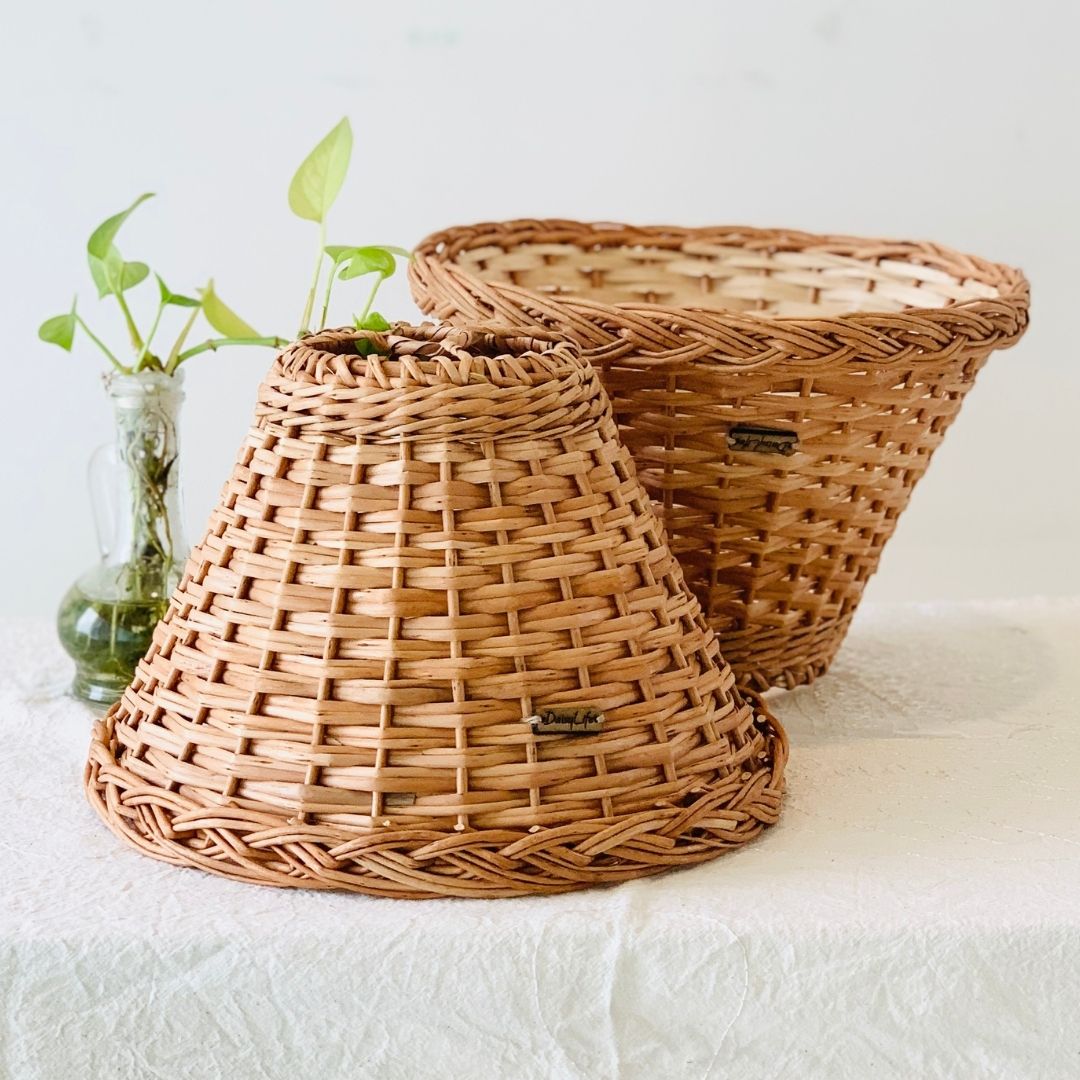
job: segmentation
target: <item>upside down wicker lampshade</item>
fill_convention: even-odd
[[[991,351],[1013,344],[1027,327],[1029,285],[1017,270],[933,245],[742,228],[689,229],[585,224],[567,221],[515,221],[446,230],[422,241],[410,269],[414,296],[422,310],[452,321],[494,320],[516,326],[552,327],[581,345],[610,392],[619,429],[666,527],[669,542],[739,678],[750,686],[793,685],[808,681],[828,668],[908,498]]]
[[[111,829],[150,856],[263,884],[352,890],[396,897],[493,897],[567,890],[707,860],[758,835],[779,813],[786,746],[782,731],[740,694],[662,533],[615,426],[597,375],[572,345],[486,331],[401,325],[387,336],[333,330],[305,339],[279,355],[260,391],[256,417],[223,496],[127,692],[95,729],[86,779],[89,799]],[[370,340],[378,354],[359,356],[357,338]]]

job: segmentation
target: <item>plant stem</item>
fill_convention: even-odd
[[[135,371],[141,370],[144,365],[144,361],[149,351],[153,339],[157,330],[164,310],[166,306],[165,301],[160,301],[157,311],[149,332],[146,337],[142,350],[134,366]]]
[[[331,269],[327,280],[320,319],[320,326],[325,327],[327,323],[328,311],[332,288],[337,275],[339,263],[332,261]]]
[[[122,292],[117,289],[114,294],[121,308],[127,325],[133,348],[140,357],[143,349],[143,342]]]
[[[324,254],[326,232],[325,221],[319,221],[319,233],[318,250],[313,279],[306,301],[298,336],[305,334],[310,330],[309,324],[313,310]]]
[[[201,309],[201,306],[193,309],[181,330],[167,358],[164,368],[165,373],[170,375],[174,373],[179,362],[180,353],[184,343]]]
[[[122,374],[131,374],[132,370],[121,363],[116,357],[108,348],[101,339],[96,336],[90,329],[80,315],[76,314],[75,318],[78,324],[92,341],[96,344],[108,359],[113,366]]]
[[[167,373],[172,373],[179,364],[194,356],[206,351],[215,351],[221,347],[237,345],[269,346],[279,348],[288,344],[287,339],[275,336],[267,337],[237,338],[226,337],[210,339],[179,354],[172,366],[166,369]]]
[[[365,320],[370,312],[372,306],[376,295],[384,279],[382,274],[378,273],[372,289],[368,297],[367,301],[358,321],[361,323]]]

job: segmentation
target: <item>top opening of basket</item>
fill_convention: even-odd
[[[540,336],[541,330],[526,334],[514,329],[489,326],[467,328],[399,323],[386,332],[357,331],[350,328],[324,330],[298,340],[281,353],[277,364],[283,373],[300,381],[356,386],[373,383],[385,388],[463,386],[475,383],[490,383],[496,386],[535,386],[561,374],[584,369],[577,346],[554,335]],[[356,347],[361,340],[369,343],[373,351],[363,356]]]
[[[260,409],[265,422],[286,424],[291,432],[333,441],[435,441],[451,439],[512,439],[549,438],[597,424],[607,405],[595,370],[581,359],[577,346],[566,341],[492,327],[416,326],[400,323],[384,334],[346,329],[328,330],[303,338],[280,354],[261,391]],[[370,343],[376,351],[362,356],[355,347],[361,339]]]
[[[972,301],[997,299],[1012,286],[1003,267],[934,245],[729,227],[692,229],[553,222],[513,222],[453,231],[430,238],[439,257],[486,281],[507,281],[539,294],[568,297],[608,305],[652,305],[756,313],[779,318],[829,317],[856,312],[899,312],[909,309],[941,308]]]

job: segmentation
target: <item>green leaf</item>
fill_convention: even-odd
[[[387,331],[391,328],[391,324],[378,312],[372,311],[363,320],[359,320],[356,325],[358,329],[379,332],[383,332]]]
[[[113,293],[113,282],[121,280],[122,276],[123,260],[115,246],[110,246],[102,259],[88,253],[88,261],[91,275],[97,288],[99,299]]]
[[[349,260],[348,264],[342,269],[339,275],[341,279],[349,279],[364,275],[372,272],[379,273],[384,279],[392,276],[396,269],[396,262],[393,255],[381,247],[369,246],[355,249]]]
[[[71,352],[76,326],[75,316],[71,314],[64,314],[49,318],[39,326],[38,337],[43,341],[55,344],[67,351]]]
[[[358,249],[354,246],[329,245],[324,248],[325,253],[330,256],[335,265],[352,256]]]
[[[198,299],[179,294],[173,293],[166,285],[159,274],[155,274],[159,289],[160,298],[162,304],[182,307],[193,308],[201,306],[202,302]]]
[[[73,300],[71,311],[65,314],[52,317],[44,321],[39,328],[38,333],[39,339],[45,342],[55,344],[69,352],[72,348],[77,323],[76,316],[76,301]]]
[[[201,290],[201,299],[204,315],[212,327],[225,337],[234,338],[252,338],[260,336],[256,330],[238,316],[217,296],[211,279],[205,290]]]
[[[88,242],[87,249],[89,255],[100,260],[105,260],[120,228],[135,209],[141,204],[153,196],[153,193],[145,193],[137,198],[127,209],[109,218],[95,229]]]
[[[390,329],[390,325],[380,313],[372,312],[362,319],[358,318],[354,320],[357,329],[378,332],[384,332]],[[354,344],[356,351],[362,356],[367,356],[377,352],[377,345],[369,339],[359,339]]]
[[[100,298],[113,293],[124,292],[142,282],[149,275],[149,267],[144,263],[139,262],[125,263],[115,245],[109,248],[103,260],[93,255],[88,255],[89,268]]]
[[[126,291],[145,280],[149,273],[149,268],[145,263],[139,262],[126,263],[122,263],[121,283],[121,291]]]
[[[352,150],[353,136],[348,118],[343,118],[312,151],[297,170],[289,186],[288,199],[290,208],[301,218],[322,223],[341,189],[347,172]]]
[[[406,249],[390,245],[349,246],[329,245],[324,248],[325,253],[330,256],[336,266],[348,260],[358,257],[364,257],[365,253],[384,253],[389,256],[395,256],[411,260],[413,254]],[[386,262],[380,255],[371,254],[370,258],[378,261],[379,265],[368,270],[357,269],[356,273],[344,274],[341,277],[354,277],[377,269],[386,277],[391,276],[395,269],[385,272]]]
[[[111,288],[108,281],[108,275],[106,271],[104,262],[92,256],[88,256],[88,262],[92,278],[96,287],[99,299],[111,294]]]
[[[372,311],[363,318],[358,317],[354,318],[354,324],[357,329],[376,332],[384,332],[392,328],[380,313]],[[371,355],[377,351],[376,343],[368,339],[359,339],[353,343],[357,353],[363,356]]]

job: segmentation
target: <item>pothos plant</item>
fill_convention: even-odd
[[[198,298],[173,292],[158,273],[154,274],[158,289],[158,301],[146,333],[139,329],[126,295],[149,277],[150,269],[145,262],[123,260],[115,241],[120,229],[135,210],[154,195],[147,193],[140,196],[126,209],[110,217],[95,229],[86,244],[89,270],[100,300],[114,300],[121,311],[130,341],[131,359],[125,362],[87,324],[78,310],[76,295],[69,312],[49,318],[39,328],[39,337],[68,351],[72,350],[77,331],[83,332],[103,354],[117,373],[128,375],[151,370],[173,375],[182,363],[198,354],[233,345],[282,346],[286,340],[276,336],[262,336],[222,301],[215,291],[213,278],[198,292]],[[171,347],[166,350],[154,349],[165,311],[171,307],[189,309],[173,339]],[[186,348],[188,339],[200,314],[218,335]]]
[[[93,231],[87,243],[88,268],[100,300],[116,302],[122,315],[130,341],[130,355],[124,360],[87,325],[74,299],[69,312],[48,318],[39,329],[39,338],[71,352],[78,331],[85,335],[104,355],[116,374],[130,376],[148,371],[174,376],[182,364],[198,354],[231,346],[284,346],[287,339],[276,335],[262,336],[219,298],[212,278],[193,296],[174,292],[157,272],[158,300],[145,333],[137,322],[127,298],[152,273],[145,262],[124,260],[116,244],[118,234],[131,215],[153,194],[140,195],[128,208],[108,218]],[[328,263],[318,325],[326,325],[334,281],[372,275],[375,279],[362,309],[353,319],[358,329],[381,331],[390,326],[372,306],[380,285],[395,272],[397,257],[409,258],[409,251],[388,245],[326,245],[326,218],[345,181],[354,139],[348,119],[344,118],[320,141],[298,168],[288,188],[288,203],[295,214],[319,225],[319,245],[313,278],[305,303],[298,335],[310,334],[317,292]],[[175,434],[151,423],[154,418],[148,415],[137,445],[131,442],[136,433],[121,433],[120,455],[131,470],[137,512],[144,512],[148,543],[164,557],[170,554],[154,539],[164,536],[169,524],[164,520],[165,486],[173,477]],[[165,314],[171,308],[187,309],[167,350],[156,345]],[[200,315],[217,335],[190,346],[189,337]],[[360,352],[367,352],[371,344],[365,340],[356,344]]]
[[[39,338],[71,353],[77,336],[85,336],[106,358],[115,376],[142,376],[140,406],[117,411],[117,448],[131,496],[125,508],[132,546],[78,581],[61,606],[61,635],[81,669],[76,683],[93,684],[95,671],[119,693],[164,608],[182,551],[174,550],[175,529],[169,515],[175,512],[176,458],[175,405],[167,405],[169,381],[191,357],[232,346],[284,346],[285,337],[260,334],[219,298],[212,278],[192,295],[174,292],[156,272],[157,300],[138,317],[130,302],[132,293],[152,275],[146,262],[124,260],[117,246],[117,236],[132,214],[153,195],[145,194],[95,228],[86,245],[89,273],[101,301],[118,305],[131,348],[113,348],[87,324],[75,298],[68,312],[48,318],[39,329]],[[326,244],[326,218],[343,185],[354,141],[348,119],[342,119],[310,153],[293,176],[288,193],[289,206],[299,217],[319,224],[319,248],[313,281],[307,295],[299,335],[311,333],[317,293],[326,270],[318,326],[327,322],[334,281],[373,275],[374,281],[363,307],[352,319],[358,328],[379,331],[390,325],[372,308],[379,286],[395,272],[397,257],[410,257],[406,250],[386,245],[348,246]],[[83,641],[87,607],[92,607],[102,631]],[[189,343],[201,317],[212,334],[196,344]],[[158,343],[169,323],[174,327],[170,345],[163,347]],[[370,352],[368,341],[358,342],[358,352]]]
[[[282,346],[288,342],[282,336],[262,336],[219,298],[211,278],[195,297],[173,292],[157,272],[158,302],[146,333],[139,329],[126,296],[152,273],[146,262],[125,262],[116,245],[117,234],[133,212],[154,195],[148,192],[138,197],[128,208],[108,218],[94,230],[87,243],[88,268],[100,300],[113,299],[120,308],[128,333],[133,358],[125,362],[89,327],[78,309],[76,296],[69,311],[46,319],[38,330],[39,338],[70,352],[79,330],[102,352],[115,371],[124,375],[151,369],[173,375],[182,363],[199,354],[231,346]],[[312,282],[306,300],[297,336],[309,334],[322,273],[329,262],[318,325],[326,326],[334,281],[375,275],[363,309],[352,318],[358,329],[385,331],[390,324],[372,307],[380,285],[395,272],[397,258],[410,258],[409,250],[391,245],[326,245],[327,216],[343,185],[351,159],[353,136],[348,118],[343,118],[315,147],[294,174],[288,190],[289,206],[296,215],[319,226],[319,245]],[[172,307],[189,309],[168,350],[155,350],[154,345],[166,310]],[[219,336],[185,347],[200,313]]]
[[[318,248],[312,281],[308,291],[299,329],[299,336],[309,333],[321,279],[328,264],[318,326],[326,326],[334,281],[374,275],[373,283],[362,310],[352,318],[357,329],[383,331],[389,328],[389,323],[373,306],[379,286],[396,271],[396,258],[410,258],[410,251],[390,245],[326,245],[326,228],[327,216],[342,187],[348,170],[353,144],[352,130],[348,118],[343,118],[311,152],[294,175],[288,193],[290,207],[295,214],[318,225]],[[357,341],[358,352],[370,352],[370,341]]]

